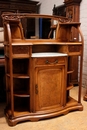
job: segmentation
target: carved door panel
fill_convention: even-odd
[[[61,109],[61,108],[64,104],[64,94],[65,96],[64,91],[65,87],[64,80],[64,66],[52,66],[48,67],[40,67],[36,68],[35,73],[36,78],[35,83],[35,111],[41,111],[51,109],[57,109],[55,108]]]

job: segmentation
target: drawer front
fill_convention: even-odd
[[[65,62],[65,58],[67,57],[47,57],[43,58],[34,58],[35,63],[34,61],[35,65],[53,65],[64,64]]]
[[[68,46],[69,53],[70,52],[81,52],[81,46],[75,45],[72,45]]]
[[[58,48],[58,52],[63,53],[67,53],[69,55],[80,55],[82,52],[82,45],[65,45],[63,46],[59,45]]]
[[[29,46],[13,46],[12,49],[13,54],[28,54],[29,52]]]

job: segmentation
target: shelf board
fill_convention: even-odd
[[[76,99],[75,99],[69,96],[67,102],[66,103],[66,107],[73,106],[79,103],[78,102]]]
[[[69,90],[73,88],[73,84],[71,83],[70,83],[67,88],[67,90]]]
[[[29,59],[31,57],[27,54],[13,54],[12,57],[12,59]],[[9,54],[5,54],[4,58],[5,57],[10,58]]]
[[[30,57],[29,54],[13,54],[12,57],[14,59],[25,59],[26,57],[26,59]]]
[[[64,22],[66,23],[60,23],[60,25],[64,25],[73,26],[77,26],[81,24],[80,22],[66,22],[68,23]]]
[[[72,71],[68,71],[67,74],[70,74],[74,72],[74,70],[70,70]]]
[[[13,78],[30,78],[29,75],[25,74],[13,74]]]
[[[19,97],[30,97],[29,93],[28,95],[27,92],[21,91],[17,91],[19,92],[15,92],[14,95],[14,96]]]
[[[30,112],[28,110],[22,109],[21,110],[21,111],[18,110],[20,109],[14,111],[14,117],[18,117],[19,118],[21,116],[25,116],[30,115]],[[8,109],[6,113],[7,113],[8,117],[10,115],[11,117],[12,113],[10,109]]]
[[[13,74],[13,78],[28,78],[29,79],[30,78],[29,75],[25,74]],[[10,74],[7,74],[8,77],[10,77]]]

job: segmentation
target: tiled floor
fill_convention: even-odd
[[[55,118],[44,120],[43,120],[36,122],[28,122],[20,123],[13,127],[8,126],[8,125],[4,116],[3,110],[5,106],[5,104],[0,104],[0,130],[87,130],[87,102],[85,101],[83,101],[83,96],[85,93],[85,89],[83,89],[82,94],[82,103],[84,107],[84,110],[82,111],[77,111],[71,112],[66,115],[57,117]],[[75,98],[77,98],[77,95],[78,87],[74,87],[71,91],[71,95]]]

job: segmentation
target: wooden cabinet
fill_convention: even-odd
[[[83,36],[80,29],[80,23],[76,22],[75,23],[71,22],[69,22],[67,18],[47,15],[31,14],[22,13],[16,14],[12,13],[5,13],[2,15],[4,27],[4,39],[5,60],[6,64],[5,68],[6,72],[6,86],[7,102],[5,110],[5,114],[9,125],[12,126],[16,125],[17,123],[30,120],[31,121],[36,121],[42,119],[49,118],[57,116],[68,113],[69,112],[75,110],[83,110],[83,107],[81,103],[81,95],[82,77],[82,73],[83,51],[83,42],[84,44]],[[53,27],[55,27],[55,38],[43,39],[25,39],[24,34],[20,18],[28,18],[32,17],[33,18],[45,18],[50,19],[50,21],[56,20],[57,25]],[[73,87],[73,85],[70,79],[70,75],[73,73],[73,69],[71,69],[71,63],[69,59],[69,58],[73,56],[78,56],[79,58],[79,63],[80,73],[78,91],[78,95],[77,100],[72,97],[70,91]],[[72,27],[76,28],[78,31],[81,38],[81,40],[79,41],[74,41],[71,36],[72,32],[71,34]]]
[[[34,81],[35,97],[35,111],[44,111],[45,114],[47,109],[47,112],[50,108],[50,111],[53,111],[53,109],[60,109],[65,105],[65,101],[67,100],[64,100],[65,98],[66,93],[64,85],[65,87],[66,85],[66,75],[65,73],[67,69],[66,64],[67,66],[67,57],[66,55],[62,57],[62,54],[61,57],[49,57],[43,58],[45,54],[43,52],[43,57],[41,58],[34,58],[34,55],[33,58],[33,64],[34,68],[32,69],[34,69],[33,78],[33,80],[35,76],[36,77]],[[40,56],[39,52],[38,54],[37,52],[38,57]],[[48,55],[50,55],[49,53]],[[62,98],[61,96],[62,94]]]

